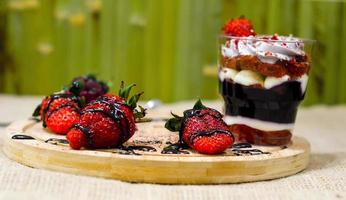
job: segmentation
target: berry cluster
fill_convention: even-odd
[[[85,75],[87,76],[82,76],[74,78],[69,86],[66,87],[66,90],[76,95],[84,98],[86,103],[88,103],[100,96],[105,94],[108,92],[109,88],[107,84],[105,82],[97,80],[95,76],[93,75]]]
[[[123,82],[118,95],[107,94],[108,86],[103,82],[98,80],[93,76],[88,75],[75,78],[70,85],[65,87],[63,91],[51,95],[44,98],[42,102],[36,109],[33,116],[39,116],[43,122],[43,126],[53,132],[59,134],[67,135],[67,139],[71,147],[75,149],[86,148],[106,148],[118,146],[127,141],[134,133],[136,128],[135,123],[135,118],[140,118],[145,116],[145,110],[141,107],[137,110],[137,103],[142,93],[139,93],[129,98],[130,91],[135,85],[124,86]]]

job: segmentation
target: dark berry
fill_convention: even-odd
[[[84,98],[86,102],[87,103],[88,103],[100,96],[104,95],[108,92],[109,88],[105,82],[96,79],[96,77],[92,75],[85,75],[87,76],[82,76],[74,78],[72,82],[68,87],[68,90],[76,95]]]

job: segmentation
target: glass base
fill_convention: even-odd
[[[275,131],[263,131],[256,129],[250,127],[242,124],[234,124],[229,126],[231,131],[234,135],[237,142],[246,142],[258,145],[262,145],[279,146],[287,145],[291,140],[292,136],[292,134],[290,130]]]

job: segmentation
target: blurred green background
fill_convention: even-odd
[[[346,102],[346,1],[278,0],[0,0],[0,93],[31,94],[48,94],[59,89],[77,75],[91,73],[97,74],[101,79],[113,81],[115,89],[120,81],[136,82],[139,90],[144,90],[146,99],[159,98],[166,102],[202,97],[208,99],[218,98],[216,70],[217,56],[217,36],[223,24],[228,19],[244,15],[253,21],[256,32],[260,34],[293,34],[300,37],[316,39],[318,42],[315,48],[308,92],[304,104],[309,105],[318,103],[337,104]]]

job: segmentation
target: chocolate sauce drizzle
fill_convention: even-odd
[[[46,139],[45,143],[49,143],[55,145],[64,144],[62,145],[67,145],[70,143],[65,139],[51,138],[47,140]]]
[[[162,144],[162,141],[160,140],[150,140],[146,141],[142,140],[133,140],[133,144],[148,145],[158,144]]]
[[[253,147],[252,146],[250,143],[237,143],[232,145],[232,150],[231,148],[232,153],[236,156],[256,155],[267,154],[272,154],[269,152],[265,152],[261,150],[257,149],[248,149]]]
[[[191,134],[189,138],[190,143],[193,143],[196,138],[203,136],[211,136],[217,133],[223,133],[228,135],[234,138],[233,134],[230,131],[218,129],[214,129],[212,130],[204,131],[200,131],[194,134]]]
[[[128,105],[122,102],[117,102],[110,98],[105,96],[102,96],[93,101],[93,104],[97,104],[96,103],[107,106],[110,110],[111,111],[108,111],[102,108],[93,108],[87,109],[82,111],[81,114],[90,113],[101,113],[106,116],[113,120],[116,124],[117,123],[121,131],[121,137],[119,141],[119,144],[123,143],[130,133],[128,131],[130,127],[129,121],[125,115],[124,111],[119,107],[122,106],[128,106]],[[90,129],[79,124],[74,124],[74,128],[81,130],[86,137],[88,142],[89,147],[92,147],[93,143],[92,136],[93,138],[93,134]]]
[[[265,152],[261,150],[257,149],[242,149],[234,148],[236,149],[232,149],[233,154],[237,156],[252,155],[270,154],[272,153],[268,152]]]
[[[157,149],[151,146],[143,145],[136,145],[124,146],[122,145],[118,147],[112,152],[123,155],[134,155],[138,156],[143,155],[135,151],[152,152],[157,152]],[[267,154],[272,154],[269,152],[265,152],[261,150],[257,149],[247,149],[253,146],[249,143],[238,143],[233,145],[231,150],[234,156],[240,156],[258,155]],[[161,154],[190,154],[190,152],[184,150],[190,148],[184,143],[176,142],[178,143],[165,142],[168,146],[164,148],[161,152]],[[54,145],[67,145],[69,144],[67,140],[63,139],[53,138],[48,139],[44,142]],[[19,140],[36,140],[32,137],[27,135],[20,134],[12,135],[12,139]],[[283,149],[287,148],[287,145],[280,148]]]
[[[149,146],[124,146],[122,145],[117,148],[117,149],[121,151],[117,151],[115,152],[123,155],[141,155],[143,154],[136,153],[135,150],[139,151],[148,152],[154,152],[158,151],[153,147]]]
[[[83,126],[77,123],[78,124],[76,124],[72,127],[75,128],[79,130],[86,136],[89,147],[92,147],[93,145],[93,138],[92,140],[94,133],[93,135],[93,131],[92,133],[89,128]]]
[[[282,150],[288,148],[285,144],[284,146],[281,146],[281,148]]]
[[[233,148],[252,148],[252,145],[249,143],[235,143],[237,144],[233,144],[232,147]]]
[[[184,149],[188,149],[188,147],[185,143],[181,143],[179,140],[177,143],[173,143],[173,145],[171,142],[167,142],[166,144],[170,144],[166,147],[165,146],[161,152],[161,154],[191,154],[187,151],[182,150]]]
[[[11,138],[15,140],[34,140],[36,139],[32,137],[27,135],[19,134],[15,134],[17,135],[13,135]]]

